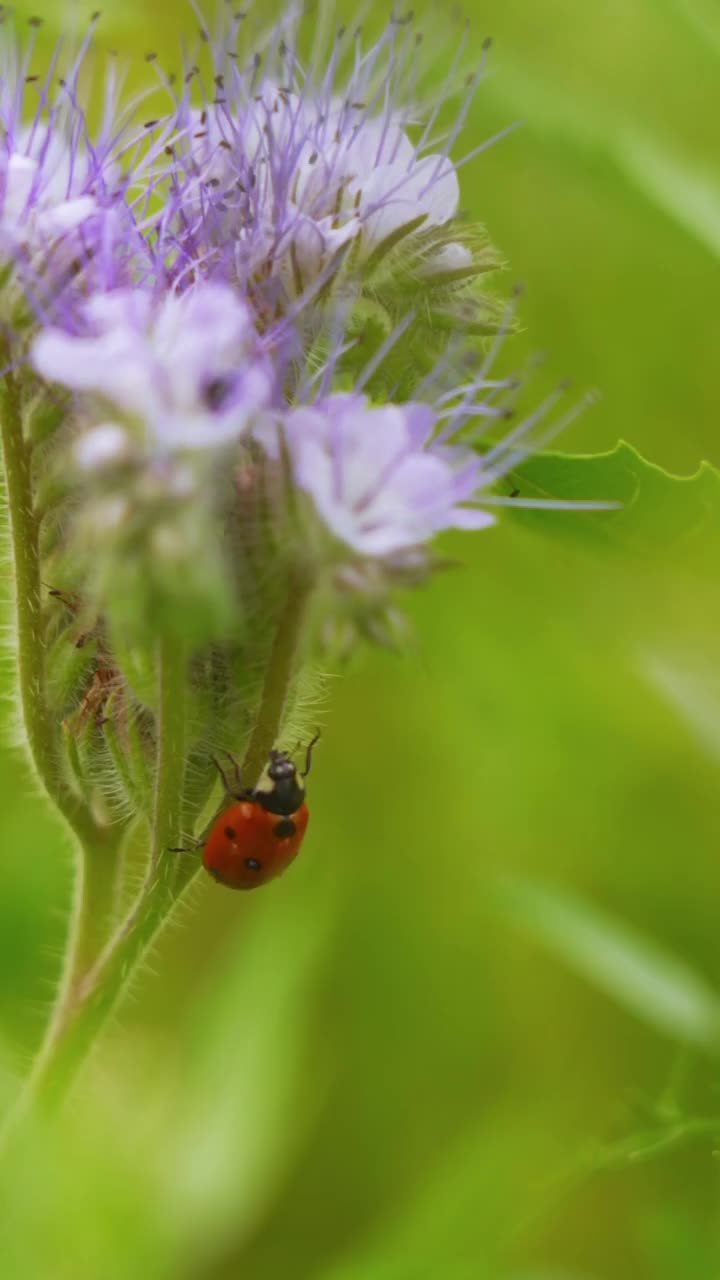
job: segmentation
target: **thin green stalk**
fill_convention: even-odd
[[[290,576],[285,604],[279,615],[273,644],[265,674],[259,710],[242,765],[241,774],[245,785],[254,785],[263,771],[271,749],[277,740],[282,724],[288,697],[297,668],[299,645],[306,616],[308,601],[313,586],[311,577],[301,569],[296,569]]]
[[[123,833],[118,827],[110,839],[104,838],[100,847],[77,846],[66,954],[51,1016],[39,1051],[15,1109],[7,1119],[1,1135],[5,1138],[33,1103],[41,1096],[54,1065],[68,1025],[73,1016],[78,980],[97,954],[110,915],[115,857]]]
[[[38,521],[33,498],[32,449],[24,434],[21,392],[13,372],[8,372],[0,384],[0,433],[2,440],[13,564],[18,683],[23,720],[32,762],[44,789],[76,838],[75,878],[64,966],[51,1019],[24,1097],[29,1101],[62,1032],[78,975],[98,951],[109,904],[107,891],[119,832],[104,827],[95,820],[88,804],[66,783],[60,762],[60,729],[47,704],[45,628],[42,611]],[[0,359],[9,360],[7,349],[1,349]]]
[[[161,645],[156,780],[152,844],[145,884],[135,903],[112,935],[96,961],[73,988],[63,1024],[58,1026],[51,1053],[47,1053],[35,1085],[36,1096],[51,1106],[60,1102],[105,1022],[131,982],[149,947],[153,944],[200,867],[197,858],[170,852],[180,837],[186,753],[186,699],[187,661],[176,641],[166,641]],[[280,612],[266,671],[258,715],[243,766],[247,780],[257,780],[278,734],[296,670],[300,640],[312,582],[298,571],[290,576],[286,601]]]
[[[24,435],[20,392],[13,372],[4,376],[0,401],[0,431],[2,438],[14,573],[18,679],[23,720],[33,764],[47,793],[83,845],[102,842],[104,833],[87,806],[62,779],[57,752],[57,727],[47,708],[45,670],[45,639],[41,603],[41,583],[39,553],[39,525],[33,505],[32,450]],[[7,353],[0,350],[0,358],[7,359]]]
[[[188,879],[179,872],[177,855],[167,852],[179,836],[185,765],[187,664],[181,644],[168,639],[161,643],[159,653],[159,698],[157,764],[152,842],[146,879],[138,898],[93,962],[78,974],[70,986],[54,1024],[51,1040],[37,1067],[31,1082],[35,1099],[52,1108],[59,1103],[129,981],[147,947],[162,926]]]

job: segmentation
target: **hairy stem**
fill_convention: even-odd
[[[124,832],[118,828],[98,846],[76,844],[73,892],[64,964],[59,981],[52,1013],[32,1069],[14,1109],[6,1119],[1,1136],[7,1138],[32,1104],[50,1094],[47,1081],[55,1079],[55,1065],[64,1042],[66,1030],[74,1015],[78,983],[83,973],[98,953],[110,915],[111,899],[115,861]]]
[[[58,1105],[108,1017],[125,992],[146,953],[168,921],[178,901],[199,870],[197,858],[169,851],[179,838],[182,817],[187,730],[186,696],[187,660],[176,640],[162,642],[159,655],[159,704],[154,814],[151,849],[146,880],[138,897],[93,964],[68,987],[53,1028],[52,1040],[34,1076],[35,1096],[50,1106]],[[279,613],[275,636],[266,669],[258,716],[243,766],[246,778],[257,780],[278,734],[297,665],[299,646],[311,585],[308,577],[296,571],[290,575],[286,600]]]
[[[109,918],[109,895],[114,855],[122,833],[97,822],[89,806],[64,779],[60,758],[60,728],[48,705],[46,693],[46,645],[41,603],[41,577],[39,547],[39,522],[34,505],[32,463],[32,449],[24,431],[21,390],[12,370],[0,381],[0,421],[13,566],[19,697],[28,748],[37,775],[49,797],[75,836],[76,848],[73,900],[63,966],[54,1010],[19,1110],[31,1099],[61,1037],[79,975],[98,953]],[[0,348],[0,359],[9,360],[7,348]]]
[[[265,766],[270,751],[276,741],[282,725],[284,713],[298,662],[298,651],[313,579],[299,567],[290,574],[286,599],[279,615],[276,631],[265,674],[260,704],[254,727],[241,768],[244,785],[255,785]]]
[[[179,874],[177,856],[168,852],[169,845],[178,838],[185,766],[187,664],[182,645],[168,639],[160,643],[158,656],[159,708],[157,732],[157,762],[152,840],[145,883],[137,899],[98,955],[90,951],[90,963],[76,967],[62,994],[44,1050],[30,1081],[35,1099],[52,1108],[60,1102],[148,946],[161,927],[188,879]],[[82,919],[82,884],[75,914]],[[97,860],[91,857],[86,860],[86,872],[97,867]],[[110,907],[112,899],[112,874],[107,884]]]
[[[57,727],[48,711],[46,698],[44,625],[42,615],[38,523],[33,501],[32,470],[32,450],[24,435],[20,392],[14,374],[7,372],[0,388],[0,431],[2,439],[14,574],[18,681],[23,720],[29,748],[35,769],[48,795],[83,845],[101,843],[105,834],[87,806],[63,780],[57,753]]]

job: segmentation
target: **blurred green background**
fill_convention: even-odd
[[[311,781],[312,829],[293,872],[262,894],[233,896],[204,878],[83,1076],[56,1135],[41,1132],[1,1187],[2,1276],[44,1280],[426,1280],[713,1280],[720,1275],[720,1100],[714,991],[720,992],[719,906],[720,610],[716,563],[696,536],[669,547],[563,537],[528,519],[446,545],[464,564],[406,601],[417,639],[403,658],[367,651],[350,671],[328,677],[324,739]],[[602,399],[563,439],[569,451],[607,450],[624,437],[653,461],[686,475],[704,458],[719,464],[720,12],[713,0],[490,0],[473,8],[471,45],[495,36],[490,72],[468,119],[466,149],[519,116],[524,127],[463,169],[463,206],[487,225],[526,288],[517,354],[546,349],[553,371],[602,390]],[[20,756],[6,749],[1,760],[0,995],[6,1089],[38,1044],[57,972],[71,885],[69,851],[42,802],[32,796]],[[138,83],[150,48],[174,65],[178,38],[198,21],[181,0],[123,0],[106,8],[99,40],[129,58]],[[461,18],[439,6],[421,13],[439,84]],[[50,35],[72,24],[80,10],[47,0],[42,7]]]

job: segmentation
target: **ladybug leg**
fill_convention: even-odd
[[[211,758],[220,774],[226,793],[239,799],[252,798],[253,791],[243,786],[239,765],[235,757],[229,752],[223,750],[223,754],[228,756],[233,768],[234,786],[224,767],[214,754]]]
[[[309,743],[306,750],[305,768],[301,776],[303,777],[307,777],[311,769],[313,748],[319,740],[321,736],[321,731],[317,730],[314,736]]]
[[[79,612],[80,602],[80,597],[75,593],[66,592],[62,589],[54,587],[47,583],[43,583],[51,597],[58,600],[71,613],[76,614]]]
[[[188,846],[174,847],[169,847],[167,852],[178,853],[194,853],[203,847],[203,841],[199,840]]]
[[[252,789],[247,788],[243,784],[240,766],[236,757],[230,751],[223,751],[223,754],[227,756],[232,765],[235,782],[235,788],[233,793],[239,798],[249,797],[253,794]]]
[[[225,791],[229,795],[234,794],[234,789],[224,767],[215,755],[211,755],[211,759],[217,770],[220,775]]]

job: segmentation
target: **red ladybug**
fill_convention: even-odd
[[[270,786],[247,790],[242,788],[238,767],[235,763],[235,787],[230,785],[222,766],[216,761],[227,792],[235,797],[235,802],[223,810],[213,823],[204,846],[202,859],[204,867],[217,881],[230,888],[241,890],[254,889],[281,875],[298,854],[309,820],[309,811],[305,799],[305,788],[302,781],[310,771],[313,748],[319,737],[318,732],[307,747],[304,771],[300,773],[287,752],[271,750],[267,771]]]

